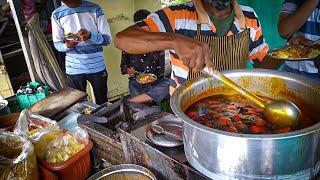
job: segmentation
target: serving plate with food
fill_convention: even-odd
[[[62,38],[66,39],[67,40],[71,40],[78,41],[80,39],[78,34],[76,32],[75,34],[70,32],[71,33],[68,33],[62,36]]]
[[[136,75],[136,79],[139,84],[146,84],[153,83],[157,80],[157,76],[155,74],[149,73],[141,73],[143,74],[138,74]]]
[[[275,48],[271,50],[268,52],[268,56],[272,58],[277,60],[290,61],[312,61],[317,60],[320,56],[320,49],[315,47],[297,46],[284,46],[286,47]]]

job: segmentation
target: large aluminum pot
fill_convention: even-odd
[[[221,83],[211,77],[204,78],[200,77],[180,86],[174,93],[171,99],[171,107],[175,114],[183,120],[184,124],[183,128],[184,132],[184,147],[186,156],[190,164],[202,173],[213,179],[295,179],[299,180],[304,179],[309,179],[315,176],[320,167],[320,123],[304,129],[285,134],[263,135],[241,134],[226,132],[210,128],[200,124],[187,117],[183,112],[190,105],[198,100],[210,95],[223,93],[233,94]],[[315,112],[320,112],[320,83],[294,74],[268,70],[247,70],[225,71],[224,74],[240,85],[254,93],[274,98],[286,98],[303,106],[309,104]]]

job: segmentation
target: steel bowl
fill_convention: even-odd
[[[320,167],[320,122],[310,127],[288,133],[263,135],[241,134],[222,131],[204,126],[187,117],[184,112],[188,106],[205,97],[215,94],[236,93],[231,91],[221,83],[212,77],[200,77],[180,86],[173,94],[170,101],[173,112],[182,119],[183,123],[184,138],[184,148],[186,156],[190,164],[200,172],[213,179],[303,179],[311,179],[316,175]],[[315,112],[320,112],[320,83],[310,79],[298,75],[269,70],[257,70],[244,70],[228,71],[222,72],[228,77],[240,85],[252,92],[261,95],[273,98],[283,98],[288,99],[299,105],[307,105],[313,108]]]
[[[90,180],[128,180],[126,179],[135,180],[156,180],[156,178],[152,172],[145,168],[141,166],[132,164],[122,164],[120,165],[116,165],[102,170],[87,179]]]

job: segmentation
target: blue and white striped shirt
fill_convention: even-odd
[[[78,7],[74,8],[70,8],[63,4],[52,13],[52,34],[54,45],[57,50],[61,52],[66,52],[66,73],[70,75],[83,74],[88,74],[100,72],[105,70],[105,67],[103,55],[103,46],[111,44],[112,39],[109,26],[104,16],[104,13],[101,8],[97,5],[93,3],[87,1],[83,1],[82,5]],[[62,37],[64,34],[73,33],[77,33],[81,29],[85,29],[91,32],[91,38],[84,42],[80,42],[78,45],[71,49],[66,46]]]
[[[302,27],[293,35],[301,35],[308,39],[312,40],[313,41],[320,39],[320,4],[318,4]],[[297,70],[309,73],[318,73],[318,69],[314,66],[314,62],[312,61],[303,61],[299,62],[287,61],[286,64],[292,68],[296,69]],[[304,0],[285,0],[282,8],[282,12],[285,13],[293,13],[297,11],[300,6],[304,3]]]

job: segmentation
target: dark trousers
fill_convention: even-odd
[[[96,101],[97,104],[100,105],[108,101],[107,96],[108,89],[107,88],[107,83],[108,75],[106,71],[104,71],[102,72],[97,73],[89,74],[67,75],[67,86],[81,91],[86,92],[87,80],[90,82],[93,88],[94,94]]]

